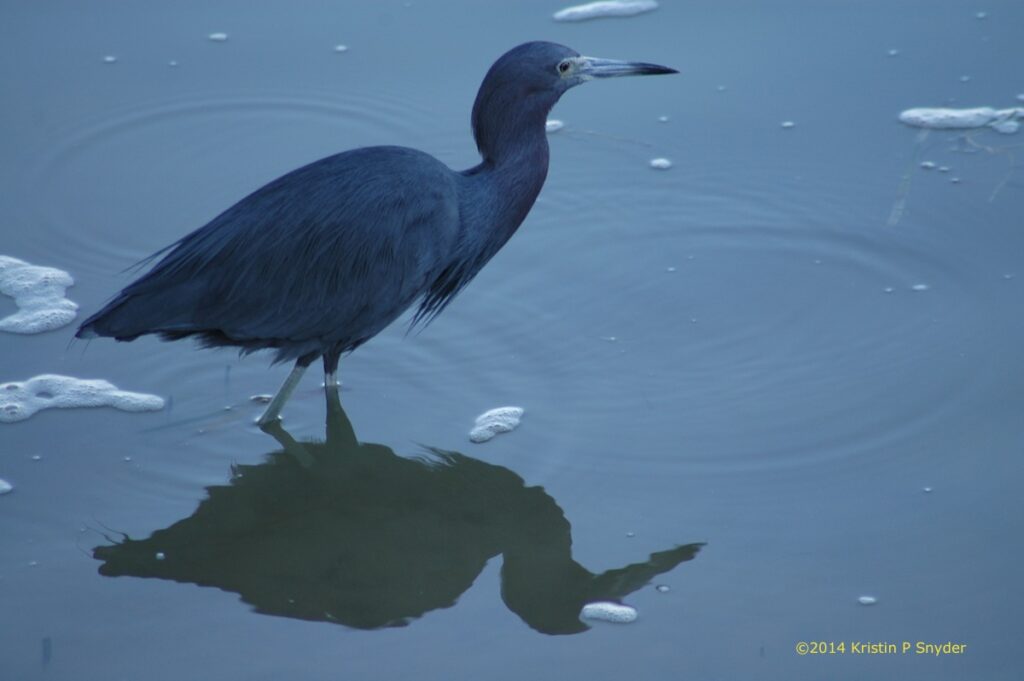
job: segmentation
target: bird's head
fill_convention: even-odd
[[[653,64],[583,56],[571,48],[554,43],[537,41],[522,44],[508,51],[495,62],[485,79],[484,85],[493,84],[500,87],[517,87],[524,93],[548,93],[560,95],[570,88],[593,79],[637,75],[677,74],[675,69]]]
[[[481,152],[487,157],[498,137],[524,125],[531,127],[542,126],[544,118],[563,93],[575,86],[594,79],[634,75],[652,75],[678,73],[675,69],[648,63],[623,61],[584,56],[565,46],[548,42],[537,41],[522,44],[508,51],[493,64],[483,80],[473,108],[473,126]]]

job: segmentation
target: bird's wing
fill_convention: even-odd
[[[385,327],[427,289],[449,258],[459,229],[458,198],[453,172],[432,157],[412,149],[371,146],[319,160],[267,184],[176,244],[152,270],[132,284],[94,318],[100,334],[127,337],[156,332],[189,333],[216,332],[235,340],[319,341],[344,345],[362,342]]]

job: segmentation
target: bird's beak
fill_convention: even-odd
[[[585,78],[604,78],[624,76],[670,74],[678,73],[677,70],[667,67],[648,63],[623,61],[591,57],[580,57],[579,75]]]

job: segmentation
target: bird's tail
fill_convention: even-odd
[[[185,281],[159,286],[149,286],[143,280],[122,291],[100,310],[85,320],[74,335],[79,338],[110,337],[123,341],[129,341],[143,335],[161,333],[186,334],[195,330],[195,307],[197,281]]]
[[[75,338],[86,339],[101,337],[111,337],[121,340],[133,340],[145,332],[140,330],[138,324],[130,323],[129,318],[135,315],[127,315],[122,311],[129,298],[122,293],[97,312],[89,317],[80,325],[75,334]]]

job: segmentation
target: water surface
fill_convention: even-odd
[[[355,146],[388,143],[422,148],[458,169],[476,163],[468,115],[482,73],[503,50],[529,39],[556,40],[587,54],[671,64],[681,76],[594,83],[570,92],[552,113],[566,125],[552,136],[548,185],[519,233],[433,326],[409,336],[400,322],[341,363],[342,401],[366,459],[328,461],[329,475],[293,452],[324,452],[325,404],[313,371],[286,410],[287,445],[250,425],[260,408],[249,396],[274,391],[288,369],[177,343],[70,342],[72,327],[37,336],[0,336],[0,383],[51,373],[104,380],[169,401],[162,413],[53,409],[0,429],[0,477],[15,488],[0,498],[0,661],[9,678],[488,678],[647,678],[1014,679],[1021,560],[1022,320],[1024,177],[1018,158],[1024,135],[910,129],[896,117],[912,106],[1011,107],[1024,89],[1017,64],[1024,9],[1016,2],[667,3],[645,15],[572,24],[553,22],[554,3],[397,2],[165,6],[153,3],[25,4],[4,11],[4,153],[0,161],[0,253],[72,273],[68,296],[89,314],[131,278],[121,270],[198,226],[259,185],[303,163]],[[797,641],[965,642],[959,656],[797,656]],[[610,593],[638,610],[636,622],[579,627],[530,605],[607,599]],[[345,619],[315,604],[341,602],[354,578],[405,604],[386,616]],[[521,427],[478,446],[467,438],[477,414],[505,404],[526,408]],[[180,552],[157,546],[173,530],[228,573],[174,571]],[[435,457],[454,456],[457,482],[439,491],[424,479]],[[259,534],[260,518],[289,518],[283,545]],[[145,549],[128,568],[105,567],[118,544]],[[255,542],[232,546],[217,529],[255,531]],[[368,516],[348,497],[379,490]],[[327,482],[325,507],[302,487]],[[386,603],[383,595],[361,604],[363,615]],[[609,592],[606,575],[627,575]]]

